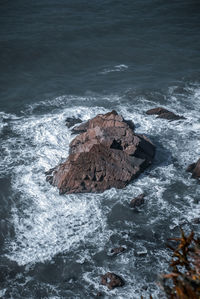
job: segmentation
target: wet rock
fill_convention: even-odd
[[[73,133],[77,134],[85,132],[89,129],[91,129],[97,127],[103,128],[114,127],[125,127],[125,123],[130,129],[134,130],[135,127],[133,122],[131,120],[127,120],[123,119],[123,117],[119,115],[118,114],[115,110],[114,110],[110,112],[103,115],[104,114],[100,114],[95,117],[92,119],[73,128]]]
[[[75,125],[82,122],[83,121],[79,118],[72,117],[68,117],[65,121],[66,126],[69,128],[70,128]]]
[[[198,217],[196,218],[194,218],[193,221],[194,224],[200,224],[200,218]]]
[[[156,107],[158,108],[149,109],[151,110],[146,111],[146,114],[151,115],[157,115],[157,118],[161,118],[172,121],[174,120],[185,119],[183,116],[177,115],[174,113],[166,109],[161,107]]]
[[[194,169],[196,165],[196,163],[193,163],[189,165],[186,170],[188,172],[193,172]]]
[[[194,163],[190,164],[186,170],[187,171],[192,173],[192,178],[200,179],[200,157],[196,163]]]
[[[127,249],[124,247],[121,246],[111,249],[111,253],[114,255],[120,254],[121,253],[125,251]]]
[[[106,128],[107,127],[111,127],[115,126],[116,127],[123,126],[122,122],[124,121],[123,117],[119,115],[118,114],[115,110],[105,114],[100,114],[93,118],[94,119],[89,120],[86,122],[79,125],[74,128],[74,132],[85,132],[89,129],[91,129],[97,127],[102,127]]]
[[[124,122],[133,130],[135,129],[135,126],[132,120],[125,120],[124,118]]]
[[[101,145],[93,145],[89,152],[82,152],[74,154],[71,154],[66,162],[58,166],[58,169],[54,171],[52,182],[53,185],[58,187],[60,194],[68,193],[101,192],[113,187],[118,188],[124,188],[133,178],[137,177],[141,170],[144,161],[140,159],[138,163],[139,166],[135,166],[135,159],[138,160],[137,158],[134,159],[121,151],[113,150],[106,147],[100,144]],[[51,178],[47,179],[51,182]]]
[[[107,286],[110,290],[117,287],[121,287],[125,284],[122,278],[115,274],[110,272],[107,272],[106,274],[101,277],[101,284]]]
[[[144,205],[144,200],[145,194],[140,194],[140,195],[132,199],[130,203],[131,208],[135,208],[141,206],[143,203]]]
[[[56,167],[52,168],[45,172],[45,175],[48,176],[52,174],[55,169],[55,168]]]
[[[102,297],[104,295],[100,292],[98,292],[96,296],[97,297]]]
[[[53,176],[49,175],[46,176],[46,181],[50,183],[51,184],[53,184]]]
[[[154,108],[146,111],[146,114],[151,115],[161,115],[161,114],[169,112],[167,109],[160,107],[156,107],[158,108]]]
[[[69,156],[67,160],[53,169],[53,171],[46,172],[47,180],[53,185],[58,187],[60,194],[68,193],[91,192],[102,192],[112,187],[119,188],[125,187],[128,183],[139,175],[145,168],[151,164],[155,153],[155,147],[148,138],[143,135],[135,134],[133,130],[133,124],[130,126],[129,122],[124,120],[122,116],[118,115],[116,110],[103,115],[99,115],[85,123],[75,128],[84,132],[75,137],[70,144]]]

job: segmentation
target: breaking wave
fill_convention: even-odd
[[[102,72],[101,70],[100,74],[105,75],[109,73],[118,72],[126,71],[128,68],[128,66],[124,64],[119,64],[121,65],[116,65],[116,66],[109,68],[105,68]]]
[[[1,112],[2,156],[0,164],[1,177],[7,174],[12,174],[12,191],[14,195],[11,220],[15,229],[15,238],[7,241],[7,257],[21,265],[25,265],[50,260],[58,253],[76,251],[80,244],[92,244],[98,253],[123,243],[129,249],[114,262],[105,261],[102,265],[95,265],[92,256],[88,257],[89,253],[85,250],[76,263],[82,263],[89,258],[92,262],[92,271],[85,272],[82,279],[86,283],[99,291],[99,275],[106,271],[115,271],[123,276],[127,282],[126,286],[121,290],[113,290],[110,294],[119,298],[130,298],[141,295],[141,291],[145,284],[149,285],[148,290],[142,291],[157,296],[159,291],[153,280],[149,278],[152,271],[159,273],[165,269],[168,253],[163,244],[167,237],[176,232],[179,226],[184,224],[189,229],[194,218],[200,217],[200,205],[198,201],[200,191],[195,180],[191,179],[189,174],[184,171],[187,165],[197,160],[200,154],[200,89],[198,85],[192,85],[180,90],[180,87],[171,87],[163,97],[163,107],[182,115],[187,119],[170,122],[146,115],[145,111],[158,105],[156,99],[160,94],[154,94],[155,100],[145,95],[136,95],[134,91],[128,91],[123,95],[77,97],[69,96],[60,97],[48,102],[41,102],[29,107],[25,110],[24,115],[19,117]],[[44,172],[50,168],[65,160],[68,154],[69,143],[73,137],[70,130],[65,126],[65,119],[70,116],[79,117],[84,121],[94,116],[98,113],[105,113],[112,108],[116,110],[126,118],[134,121],[137,133],[143,133],[150,137],[157,147],[157,151],[154,165],[131,184],[124,189],[120,190],[111,189],[101,194],[81,194],[60,196],[57,189],[49,185],[45,180]],[[145,205],[137,212],[131,211],[129,207],[129,200],[142,192],[147,195]],[[107,292],[103,286],[102,291]]]

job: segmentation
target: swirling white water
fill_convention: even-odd
[[[102,289],[108,296],[112,295],[116,298],[137,298],[141,295],[150,293],[156,297],[162,296],[155,282],[156,276],[165,269],[169,255],[164,245],[166,238],[178,232],[178,225],[186,224],[186,230],[191,228],[193,218],[200,217],[198,200],[200,193],[199,185],[185,171],[187,165],[197,160],[200,155],[200,86],[191,84],[180,91],[177,87],[171,87],[163,97],[164,107],[183,116],[187,119],[170,122],[145,114],[146,110],[157,106],[156,96],[160,98],[160,94],[154,93],[155,100],[145,95],[136,95],[130,91],[126,95],[90,96],[86,97],[64,96],[45,102],[41,102],[29,107],[19,116],[1,113],[1,133],[3,134],[0,166],[1,170],[1,177],[8,175],[12,176],[11,184],[13,195],[13,200],[10,220],[14,226],[15,236],[7,240],[5,252],[8,259],[15,261],[20,265],[32,267],[38,263],[48,263],[61,254],[76,254],[75,264],[83,265],[84,272],[81,276],[81,285],[85,285],[92,290]],[[60,196],[57,190],[46,182],[44,172],[67,158],[70,141],[73,137],[70,130],[65,126],[65,119],[70,116],[79,117],[84,121],[100,113],[104,113],[114,108],[127,119],[133,120],[136,126],[136,132],[146,134],[156,144],[157,150],[154,165],[136,180],[124,189],[120,190],[111,189],[101,194],[81,194]],[[99,287],[99,276],[106,271],[116,272],[126,279],[126,284],[124,288],[109,292],[103,287]],[[143,192],[147,195],[145,205],[136,212],[130,209],[129,202],[133,197]],[[108,254],[110,249],[119,245],[124,245],[128,248],[125,253],[113,259]],[[55,294],[61,296],[57,285]],[[151,271],[156,273],[151,279]],[[87,263],[91,265],[84,268]]]

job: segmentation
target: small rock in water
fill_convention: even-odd
[[[68,117],[65,121],[66,126],[69,128],[70,128],[75,125],[82,122],[83,121],[79,118],[72,117]]]
[[[196,218],[194,218],[193,221],[194,224],[200,224],[200,218],[198,217]]]
[[[116,273],[107,272],[106,274],[102,275],[101,280],[101,284],[107,286],[110,290],[117,287],[121,287],[125,284],[122,278],[115,274]]]
[[[120,254],[121,253],[125,251],[126,249],[127,248],[121,246],[116,248],[111,249],[111,253],[114,255]]]
[[[96,296],[97,297],[101,297],[103,294],[100,292],[98,292]]]
[[[187,171],[192,173],[192,178],[200,179],[200,157],[196,163],[194,163],[190,164],[186,170]]]
[[[144,200],[145,194],[143,194],[145,193],[141,194],[138,196],[132,199],[130,203],[131,208],[135,208],[141,206],[143,203],[144,205]]]
[[[166,109],[161,107],[159,107],[151,109],[147,111],[146,110],[146,114],[151,115],[158,115],[157,118],[161,118],[166,119],[172,121],[174,120],[185,119],[183,116],[177,115],[174,113]]]

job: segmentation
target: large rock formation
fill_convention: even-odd
[[[130,181],[138,176],[147,166],[151,164],[155,153],[155,147],[147,137],[134,133],[134,124],[130,121],[124,120],[122,116],[118,115],[116,111],[111,112],[103,115],[101,114],[90,120],[74,128],[73,132],[81,133],[72,140],[70,145],[69,156],[65,162],[52,169],[46,173],[47,179],[52,185],[57,186],[61,194],[68,193],[91,192],[101,192],[112,187],[119,188],[125,187]]]

